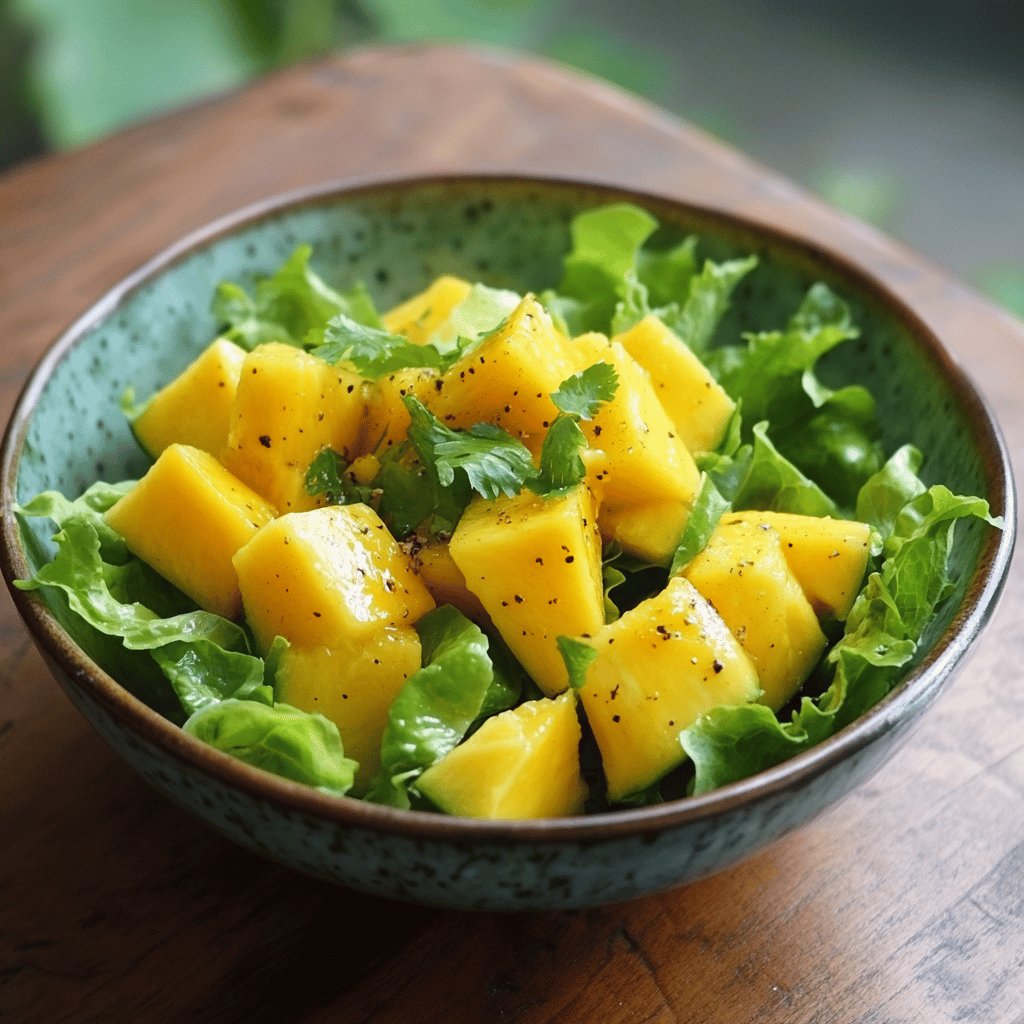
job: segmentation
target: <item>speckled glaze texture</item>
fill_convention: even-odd
[[[225,279],[247,283],[277,267],[301,241],[313,244],[315,268],[338,287],[364,280],[382,309],[416,291],[443,271],[525,291],[556,283],[572,216],[582,208],[625,197],[644,203],[672,233],[701,233],[708,257],[757,252],[761,264],[740,287],[718,338],[735,339],[742,330],[782,326],[812,280],[825,280],[851,302],[862,337],[828,355],[823,374],[830,384],[865,382],[878,398],[887,449],[911,441],[930,454],[924,475],[963,493],[985,493],[1013,527],[1013,491],[998,432],[975,392],[922,326],[859,271],[799,243],[705,211],[570,183],[452,179],[366,186],[293,199],[215,226],[155,262],[75,325],[37,372],[13,418],[4,449],[5,504],[50,488],[76,494],[98,478],[113,480],[139,475],[146,465],[119,410],[118,398],[127,385],[144,397],[178,373],[213,337],[217,326],[208,308],[215,283]],[[384,896],[438,905],[492,909],[569,908],[621,900],[707,875],[769,844],[833,803],[878,769],[941,690],[989,615],[1008,567],[1013,537],[973,524],[961,531],[954,558],[958,593],[925,638],[932,650],[908,680],[867,716],[827,743],[775,769],[705,797],[585,819],[498,825],[381,808],[327,797],[253,770],[193,741],[116,685],[88,656],[113,671],[138,694],[147,693],[146,673],[71,619],[58,598],[13,593],[60,685],[106,740],[155,787],[242,845],[311,874]],[[22,536],[9,513],[5,514],[3,566],[8,580],[46,558],[49,524],[33,521]]]

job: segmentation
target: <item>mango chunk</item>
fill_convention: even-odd
[[[238,579],[231,560],[238,550],[252,540],[275,515],[275,508],[222,467],[210,453],[174,443],[166,448],[140,482],[105,514],[107,523],[124,538],[130,550],[203,608],[228,618],[239,618],[242,608]]]
[[[438,605],[451,604],[476,623],[485,624],[489,622],[488,615],[479,600],[468,588],[462,571],[455,562],[450,552],[448,544],[442,541],[434,541],[418,548],[413,555],[416,571]]]
[[[478,599],[507,644],[546,695],[553,696],[567,688],[567,673],[556,643],[557,635],[593,634],[604,624],[600,537],[597,527],[596,503],[591,492],[582,484],[563,497],[546,500],[526,491],[513,498],[502,497],[492,501],[474,498],[454,531],[449,548],[452,559],[464,575],[467,587]]]
[[[562,382],[579,368],[564,337],[555,327],[549,315],[532,295],[527,295],[497,331],[455,363],[440,379],[440,386],[425,404],[446,424],[453,428],[467,428],[478,422],[494,422],[522,441],[535,454],[539,451],[548,427],[558,413],[549,396]]]
[[[686,758],[677,736],[699,716],[717,706],[745,704],[756,700],[760,690],[756,668],[715,610],[685,578],[674,577],[663,592],[647,600],[596,632],[590,642],[598,655],[588,669],[580,697],[601,754],[610,800],[618,801],[650,786]]]
[[[571,691],[553,699],[532,700],[487,720],[476,733],[422,773],[416,784],[419,791],[446,813],[468,817],[505,820],[556,817],[581,813],[588,790],[580,775],[579,748],[581,732],[575,708],[575,695]]]
[[[621,345],[596,332],[576,337],[572,342],[579,370],[602,361],[612,365],[620,381],[615,396],[601,407],[592,421],[584,421],[581,426],[591,445],[607,453],[607,467],[603,474],[604,500],[602,509],[615,509],[635,505],[640,498],[645,501],[662,500],[690,505],[699,485],[699,473],[687,449],[676,434],[674,425],[662,407],[645,372]]]
[[[600,520],[602,535],[608,540],[618,542],[625,552],[652,564],[666,566],[670,564],[690,514],[690,503],[675,501],[654,501],[616,507],[602,506]]]
[[[143,448],[154,459],[171,444],[179,443],[203,450],[215,456],[220,454],[227,441],[231,411],[245,357],[244,349],[225,339],[217,339],[177,377],[154,395],[131,424],[133,433]]]
[[[656,316],[650,315],[625,332],[615,338],[649,375],[658,399],[674,425],[677,435],[690,452],[711,451],[721,442],[736,405],[713,377],[697,356]]]
[[[222,462],[232,472],[283,512],[305,511],[316,507],[322,499],[309,496],[305,487],[305,475],[316,454],[329,446],[347,458],[355,454],[365,410],[361,378],[289,345],[268,342],[246,355],[232,412],[227,446],[222,455]]]
[[[704,549],[683,572],[726,623],[755,663],[763,692],[761,701],[776,712],[794,696],[824,651],[827,642],[814,611],[786,562],[779,536],[776,530],[739,521],[718,526]]]
[[[742,522],[755,526],[766,525],[778,531],[785,560],[817,614],[845,621],[862,586],[870,551],[870,526],[861,522],[783,513],[744,511],[723,517],[723,524]]]
[[[428,288],[385,313],[382,318],[386,329],[393,333],[403,335],[415,344],[426,344],[435,331],[449,316],[454,308],[468,296],[472,286],[469,282],[451,275],[445,275],[436,279]]]
[[[373,510],[361,503],[287,514],[274,521],[237,552],[234,559],[247,620],[261,649],[266,651],[277,634],[299,647],[342,646],[365,642],[385,626],[411,626],[435,604],[416,574],[410,561]]]
[[[308,712],[318,712],[333,721],[338,728],[346,755],[359,762],[352,793],[357,796],[363,795],[380,768],[380,742],[387,724],[390,706],[405,680],[421,667],[421,645],[415,629],[386,626],[355,646],[288,647],[281,656],[276,676],[275,693],[277,700]]]
[[[436,370],[425,368],[408,368],[385,376],[375,382],[366,384],[367,413],[359,449],[366,452],[380,453],[405,440],[410,423],[410,416],[402,398],[411,394],[427,405],[435,391],[435,382],[440,383],[440,378]]]

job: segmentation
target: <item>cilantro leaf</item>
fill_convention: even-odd
[[[532,490],[541,495],[551,498],[561,496],[582,481],[586,474],[586,466],[581,456],[582,451],[588,447],[588,442],[575,417],[568,415],[559,415],[548,430],[541,451],[539,475],[528,483]]]
[[[588,446],[587,438],[579,426],[580,419],[591,420],[601,405],[613,398],[618,388],[618,378],[613,366],[600,362],[565,379],[550,397],[560,412],[548,430],[541,451],[539,473],[526,482],[536,493],[548,498],[561,496],[585,479],[586,466],[581,456]]]
[[[557,390],[551,394],[551,400],[562,413],[584,420],[591,420],[600,406],[614,397],[618,387],[618,376],[613,367],[607,363],[599,362],[571,376],[562,382]]]
[[[445,426],[414,396],[405,396],[403,400],[410,414],[409,439],[421,461],[429,470],[441,488],[451,487],[462,474],[470,488],[486,498],[493,499],[500,495],[515,496],[536,473],[530,452],[520,441],[493,424],[479,423],[466,430],[453,430]]]
[[[356,484],[346,472],[348,464],[342,456],[331,448],[324,448],[314,459],[307,470],[304,483],[307,494],[314,497],[324,495],[328,504],[342,505],[367,502],[372,488]]]
[[[374,380],[398,370],[413,367],[442,368],[444,361],[440,352],[433,345],[417,345],[400,336],[378,328],[366,326],[343,314],[338,314],[327,323],[323,343],[312,350],[312,354],[332,364],[347,362],[361,375]]]

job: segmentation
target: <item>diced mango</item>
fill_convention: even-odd
[[[410,422],[410,415],[402,399],[408,394],[416,397],[425,404],[429,402],[441,380],[436,370],[425,368],[408,368],[385,376],[375,382],[366,384],[366,393],[368,406],[360,446],[362,451],[379,453],[405,440]]]
[[[179,443],[206,451],[218,457],[227,442],[231,411],[246,353],[240,347],[225,339],[217,339],[176,378],[155,394],[131,424],[133,432],[140,444],[154,460],[170,444]]]
[[[438,605],[450,604],[457,608],[466,616],[479,624],[486,624],[489,620],[486,612],[479,600],[468,588],[462,571],[451,556],[448,544],[442,541],[434,541],[421,547],[414,554],[414,563],[418,574]]]
[[[767,525],[778,532],[786,562],[817,614],[846,620],[863,582],[870,550],[870,526],[861,522],[784,513],[745,511],[724,516],[723,524],[745,522],[753,526]]]
[[[502,497],[492,501],[475,498],[459,522],[450,541],[450,555],[464,575],[468,589],[475,594],[509,647],[547,696],[552,696],[567,688],[567,673],[556,643],[557,635],[593,634],[604,622],[600,535],[597,528],[596,503],[590,490],[581,485],[563,497],[546,500],[526,491],[513,498]]]
[[[337,724],[346,755],[358,761],[359,765],[352,794],[362,795],[379,770],[381,738],[387,725],[390,706],[405,680],[421,667],[421,647],[418,635],[413,628],[384,627],[368,639],[353,646],[288,647],[281,656],[276,676],[275,695],[277,700],[308,712],[318,712]]]
[[[384,314],[382,318],[387,331],[403,335],[415,344],[426,344],[435,331],[448,317],[454,308],[467,297],[472,287],[470,283],[454,276],[445,275],[438,278],[425,290]]]
[[[628,553],[648,563],[667,566],[672,560],[690,513],[690,503],[675,501],[654,501],[616,507],[601,506],[600,521],[602,534],[608,540],[617,542]]]
[[[174,443],[166,448],[140,482],[106,513],[106,522],[124,538],[130,550],[203,608],[228,618],[238,618],[242,609],[239,584],[231,558],[277,514],[271,505],[222,467],[210,453]]]
[[[690,452],[710,451],[719,446],[736,405],[713,377],[697,356],[656,316],[650,315],[616,338],[649,375],[658,398],[675,427],[676,433]]]
[[[650,786],[686,758],[677,737],[702,714],[720,705],[739,705],[756,700],[760,690],[755,666],[717,613],[687,580],[675,576],[664,591],[626,612],[622,617],[598,630],[589,642],[598,655],[588,669],[580,697],[600,751],[610,800],[618,801]]]
[[[548,427],[558,413],[549,396],[562,382],[579,368],[564,337],[554,326],[549,315],[533,296],[527,295],[502,326],[475,349],[458,360],[441,378],[441,387],[425,402],[438,418],[451,428],[467,428],[478,422],[494,422],[522,441],[535,454],[539,451]]]
[[[600,407],[592,421],[584,421],[581,426],[592,446],[604,450],[608,458],[602,508],[619,509],[643,501],[662,500],[691,504],[699,484],[699,473],[689,453],[675,432],[675,427],[662,407],[645,372],[620,344],[611,342],[603,335],[592,333],[577,337],[572,343],[579,370],[600,362],[611,364],[618,376],[618,387],[613,399]]]
[[[260,346],[246,356],[232,413],[228,442],[221,461],[243,481],[274,504],[282,513],[309,510],[323,501],[306,493],[305,474],[316,455],[328,446],[348,458],[355,453],[365,411],[361,378],[287,344],[269,343]]]
[[[262,650],[267,651],[276,634],[301,647],[353,645],[366,640],[385,626],[411,626],[435,604],[416,574],[408,556],[398,545],[374,511],[364,504],[353,504],[284,515],[265,528],[234,556],[247,620]]]
[[[557,817],[581,813],[588,790],[580,775],[579,748],[581,733],[575,707],[575,695],[571,691],[556,698],[531,701],[486,720],[476,733],[422,773],[415,786],[444,812],[467,817],[507,820]]]
[[[772,527],[762,528],[742,521],[718,526],[704,549],[683,572],[720,615],[755,663],[763,692],[761,702],[777,711],[794,696],[822,654],[827,642],[812,608],[785,560],[778,533]]]

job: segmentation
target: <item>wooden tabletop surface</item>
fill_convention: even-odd
[[[809,1022],[1018,1024],[1024,1020],[1024,580],[1018,561],[998,613],[966,670],[899,754],[869,783],[825,816],[744,865],[670,894],[587,912],[498,916],[410,908],[325,886],[244,852],[157,796],[108,750],[61,694],[33,649],[6,593],[0,594],[0,1021],[27,1021],[468,1022]],[[567,174],[641,187],[798,229],[872,267],[950,343],[993,404],[1024,480],[1024,328],[923,259],[820,203],[795,186],[685,124],[613,89],[550,65],[501,54],[429,47],[395,51],[366,50],[288,71],[243,91],[151,122],[81,151],[30,163],[0,179],[0,423],[4,423],[30,368],[58,332],[116,281],[174,239],[220,214],[286,189],[371,173],[477,170]]]

